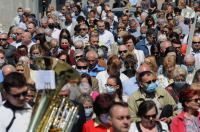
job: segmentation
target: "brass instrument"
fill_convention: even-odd
[[[44,70],[53,70],[55,71],[56,81],[56,90],[52,90],[48,89],[49,90],[42,91],[42,93],[39,93],[38,97],[36,100],[36,106],[35,106],[33,111],[34,111],[28,131],[31,132],[70,132],[74,123],[77,121],[78,117],[77,112],[78,114],[78,106],[75,106],[72,101],[71,101],[66,97],[62,97],[58,95],[62,87],[70,80],[79,80],[80,78],[78,72],[69,65],[55,58],[41,57],[43,58],[37,58],[35,61],[36,67],[37,65],[39,69]],[[47,83],[47,87],[49,86]]]

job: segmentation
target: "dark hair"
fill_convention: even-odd
[[[198,79],[200,75],[200,69],[198,69],[195,73],[193,80],[192,84],[193,83],[199,83],[200,81],[199,79],[198,81]]]
[[[112,96],[108,94],[104,93],[105,94],[101,94],[98,96],[97,97],[93,105],[94,111],[96,115],[96,116],[100,116],[100,114],[108,113],[110,108],[110,107],[114,101]]]
[[[63,37],[59,38],[59,46],[61,46],[61,40],[63,39],[67,39],[69,43],[70,48],[73,44],[72,40],[70,40],[72,39],[66,36],[61,36]]]
[[[120,77],[112,75],[107,78],[109,79],[114,79],[117,85],[119,85],[119,87],[116,91],[116,93],[121,101],[124,99],[122,99],[123,89],[122,82],[120,78]]]
[[[82,73],[81,75],[81,79],[86,78],[87,78],[89,84],[92,88],[92,80],[90,75],[86,73]]]
[[[71,36],[69,31],[65,28],[63,29],[62,29],[60,33],[59,38],[66,37],[69,39],[71,39]],[[63,33],[66,33],[68,35],[63,35]],[[59,44],[61,40],[62,39],[59,39]]]
[[[158,112],[155,102],[151,100],[148,100],[143,102],[139,105],[138,109],[137,116],[141,118],[142,117],[150,110],[155,107],[156,111],[157,114]]]
[[[114,74],[120,76],[120,72],[119,71],[121,67],[121,61],[120,61],[118,56],[117,55],[113,55],[109,57],[107,63],[107,69],[108,73],[112,72],[112,70]]]
[[[124,64],[125,68],[128,69],[131,65],[132,67],[131,68],[131,72],[129,71],[128,73],[124,71],[123,73],[129,77],[135,76],[136,70],[136,66],[138,61],[137,60],[137,59],[134,55],[130,54],[129,54],[125,57]]]
[[[198,95],[198,91],[194,89],[190,88],[189,88],[182,90],[179,94],[179,103],[180,101],[184,109],[185,112],[187,109],[185,103],[186,102],[188,102],[193,96]]]
[[[172,32],[169,36],[170,41],[172,41],[172,43],[180,44],[181,46],[181,43],[180,38],[178,34],[174,32]]]
[[[173,46],[169,46],[171,47],[166,48],[165,55],[164,56],[166,57],[168,53],[173,52],[177,53],[176,52],[176,50]]]
[[[128,108],[128,103],[124,102],[114,102],[111,106],[109,110],[109,115],[112,116],[112,109],[117,106],[123,107],[124,108]]]
[[[153,17],[150,15],[148,15],[145,20],[145,24],[146,24],[148,28],[152,28],[148,26],[151,26],[148,24],[148,20],[149,22],[150,20],[154,23],[152,24],[155,25],[155,21]]]
[[[18,72],[13,72],[5,76],[3,83],[3,87],[6,92],[9,92],[12,87],[15,87],[20,88],[24,86],[26,86],[26,79],[23,74],[22,74]]]
[[[36,35],[35,38],[35,39],[40,41],[40,45],[41,47],[44,51],[48,51],[49,49],[49,47],[47,43],[46,38],[44,33],[40,33]]]
[[[132,39],[134,45],[137,43],[136,38],[133,36],[129,34],[129,35],[124,36],[123,39],[123,43],[125,44],[128,40]]]
[[[80,62],[88,64],[88,62],[86,58],[84,57],[82,57],[78,59],[76,63],[76,66],[78,62]]]
[[[156,39],[157,34],[155,29],[151,28],[147,30],[146,35],[147,36],[152,36]]]

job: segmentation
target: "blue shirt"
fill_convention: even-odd
[[[133,77],[132,77],[129,79],[123,82],[122,81],[123,88],[123,92],[124,94],[129,96],[132,95],[133,92],[137,91],[139,87],[136,80],[135,76]]]
[[[88,74],[92,77],[96,77],[97,73],[103,71],[107,70],[104,68],[106,67],[102,67],[97,64],[93,69],[88,69]]]

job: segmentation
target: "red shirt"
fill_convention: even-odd
[[[112,132],[112,127],[108,128],[107,128],[102,125],[95,119],[92,119],[88,121],[84,124],[83,129],[83,131],[81,132]]]

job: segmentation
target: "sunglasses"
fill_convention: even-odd
[[[200,98],[195,98],[197,99],[191,99],[188,101],[193,101],[197,103],[200,101]]]
[[[192,42],[192,44],[200,44],[200,42]]]
[[[74,57],[77,59],[83,57],[83,55],[81,55],[79,56]]]
[[[25,70],[20,69],[16,70],[19,72],[23,72]]]
[[[157,115],[158,114],[154,114],[152,115],[144,115],[144,118],[149,119],[147,120],[154,119],[155,119]]]
[[[95,62],[97,60],[86,60],[89,62]]]
[[[29,91],[24,91],[24,92],[17,94],[9,94],[13,97],[16,98],[20,98],[21,96],[25,97],[23,96],[27,96],[28,92]]]
[[[122,50],[124,51],[118,51],[120,55],[122,53],[127,53],[127,50]]]
[[[33,55],[37,55],[41,53],[32,53]]]
[[[77,66],[77,69],[87,69],[87,66]]]
[[[6,41],[8,39],[6,38],[0,38],[0,41]]]
[[[155,84],[156,80],[152,80],[145,83],[150,84],[153,82],[154,82]]]

